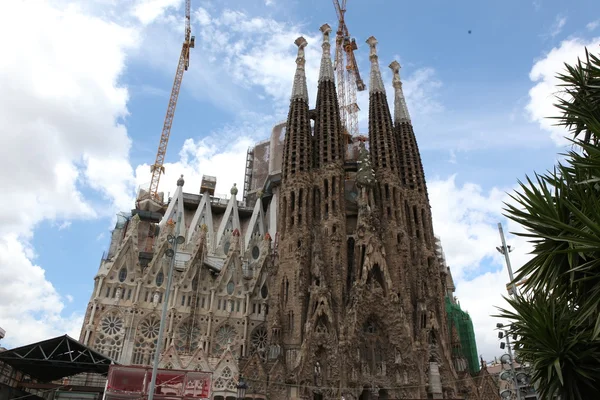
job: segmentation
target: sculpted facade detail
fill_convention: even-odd
[[[134,209],[131,216],[121,215],[114,230],[109,253],[102,260],[79,340],[123,364],[150,365],[155,354],[162,306],[168,300],[168,311],[160,367],[167,368],[212,371],[214,399],[236,396],[236,385],[241,374],[249,384],[252,398],[289,399],[367,399],[481,398],[471,377],[454,367],[459,364],[453,355],[444,302],[448,290],[447,269],[436,257],[430,209],[423,171],[399,77],[399,64],[393,63],[396,111],[393,121],[380,73],[375,38],[369,38],[371,67],[368,148],[365,138],[349,138],[341,122],[329,44],[330,27],[323,25],[323,49],[315,110],[310,110],[305,73],[305,39],[297,38],[298,54],[285,136],[279,123],[270,140],[267,180],[252,188],[255,197],[248,196],[245,184],[243,201],[238,200],[238,188],[234,185],[227,200],[203,184],[199,194],[183,193],[183,176],[167,207],[156,211]],[[169,237],[184,236],[173,259]],[[175,266],[169,298],[165,293],[171,261]]]

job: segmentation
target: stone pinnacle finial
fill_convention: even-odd
[[[396,124],[404,122],[410,122],[410,117],[403,92],[402,87],[402,83],[400,77],[400,70],[401,66],[398,62],[394,60],[389,66],[393,72],[393,85],[395,94],[394,111],[394,123]]]
[[[369,93],[385,93],[385,91],[379,67],[378,58],[376,47],[377,43],[376,37],[372,36],[365,42],[370,46],[370,56],[369,56],[371,63],[370,84]]]
[[[305,73],[305,57],[304,48],[308,44],[304,37],[301,36],[295,40],[295,43],[298,47],[298,54],[296,60],[297,65],[294,80],[292,93],[291,100],[297,99],[301,99],[308,102],[308,92]]]
[[[320,30],[323,34],[323,40],[322,47],[323,51],[318,82],[326,80],[334,81],[333,67],[331,61],[330,48],[330,37],[331,27],[327,24],[325,24],[320,27]]]
[[[234,196],[236,196],[238,192],[238,190],[236,184],[237,183],[234,183],[232,188],[230,190],[230,194]]]
[[[182,173],[180,177],[177,181],[177,186],[183,186],[184,184],[183,174]]]

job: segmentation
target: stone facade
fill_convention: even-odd
[[[150,365],[155,351],[162,304],[168,300],[169,308],[160,363],[161,368],[212,370],[214,399],[234,398],[239,374],[251,385],[246,395],[251,398],[288,399],[404,399],[481,398],[473,379],[458,366],[465,365],[452,350],[443,296],[451,293],[447,267],[438,258],[422,164],[402,90],[398,63],[393,63],[396,110],[392,119],[379,69],[375,37],[369,39],[371,65],[368,148],[359,138],[348,139],[342,126],[330,55],[329,26],[323,25],[322,57],[315,110],[310,110],[304,67],[305,38],[297,38],[298,55],[288,118],[283,131],[280,123],[271,138],[270,158],[268,178],[261,189],[253,188],[253,204],[237,200],[238,189],[234,186],[228,199],[214,195],[214,181],[198,194],[183,193],[183,177],[165,210],[136,209],[120,218],[114,231],[108,255],[102,260],[79,340],[124,364]],[[168,237],[184,236],[176,252],[171,297],[165,295],[170,264]]]

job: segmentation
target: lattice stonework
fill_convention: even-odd
[[[94,345],[95,350],[114,360],[118,360],[121,354],[124,336],[124,325],[123,320],[117,313],[110,313],[103,317],[99,325],[95,336]]]
[[[198,323],[194,324],[193,325],[191,321],[187,321],[179,325],[176,334],[175,345],[178,352],[183,353],[187,353],[194,352],[198,348],[200,344],[200,340],[202,333],[202,328]]]
[[[132,358],[132,364],[141,365],[150,365],[152,362],[156,348],[158,333],[160,325],[160,319],[156,316],[151,316],[139,322],[137,329],[134,345],[134,348]]]
[[[216,331],[214,340],[213,351],[213,355],[217,356],[222,354],[229,346],[233,352],[236,353],[235,343],[237,339],[237,331],[233,326],[229,325],[223,325]]]
[[[225,367],[221,373],[221,375],[215,381],[213,385],[215,390],[219,390],[220,391],[224,390],[235,391],[238,386],[233,378],[233,373],[229,367]]]
[[[267,351],[267,341],[268,337],[266,328],[262,325],[254,330],[251,336],[250,349],[250,355],[255,355],[253,354],[258,353],[262,360],[266,360]]]

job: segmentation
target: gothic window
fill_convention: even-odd
[[[235,282],[234,284],[233,280],[230,280],[227,285],[226,291],[227,289],[227,294],[232,295],[234,291],[235,287]]]
[[[216,331],[215,335],[215,339],[213,347],[213,355],[217,356],[222,354],[224,350],[226,350],[229,346],[232,350],[236,347],[234,346],[237,336],[237,332],[233,326],[229,325],[223,325]]]
[[[235,391],[237,387],[237,383],[233,378],[233,373],[229,367],[225,367],[221,373],[221,374],[215,381],[213,385],[216,390],[224,390]]]
[[[267,282],[265,282],[262,287],[260,293],[261,291],[261,297],[264,299],[266,299],[268,295],[268,287],[266,283]]]
[[[224,253],[227,255],[229,251],[230,247],[230,242],[228,241],[226,241],[223,248]]]
[[[378,324],[374,319],[369,319],[363,326],[361,340],[359,347],[359,351],[361,360],[361,368],[363,373],[373,375],[385,375],[385,363],[384,352],[386,347],[385,343],[387,342],[383,336],[383,333]]]
[[[260,250],[258,246],[254,246],[252,249],[252,256],[255,260],[259,258],[260,254]]]
[[[132,364],[143,365],[150,365],[152,362],[156,348],[158,333],[160,325],[160,321],[158,317],[153,315],[141,321],[138,326],[134,346],[132,357]]]
[[[120,269],[119,273],[118,278],[120,282],[124,282],[126,280],[127,274],[127,269],[123,267],[123,268]]]
[[[159,271],[157,275],[155,280],[156,286],[161,287],[164,281],[164,273],[161,271]]]
[[[122,319],[118,314],[112,313],[104,316],[102,319],[95,338],[94,345],[94,349],[114,360],[118,360],[122,350],[124,335],[124,324]]]
[[[261,326],[255,329],[251,336],[250,351],[250,355],[255,355],[253,354],[258,353],[262,360],[266,360],[267,338],[267,331],[263,324]]]
[[[188,320],[179,325],[176,333],[175,346],[178,352],[183,353],[191,353],[195,351],[199,346],[201,333],[201,327],[197,324],[193,324],[192,321]]]

